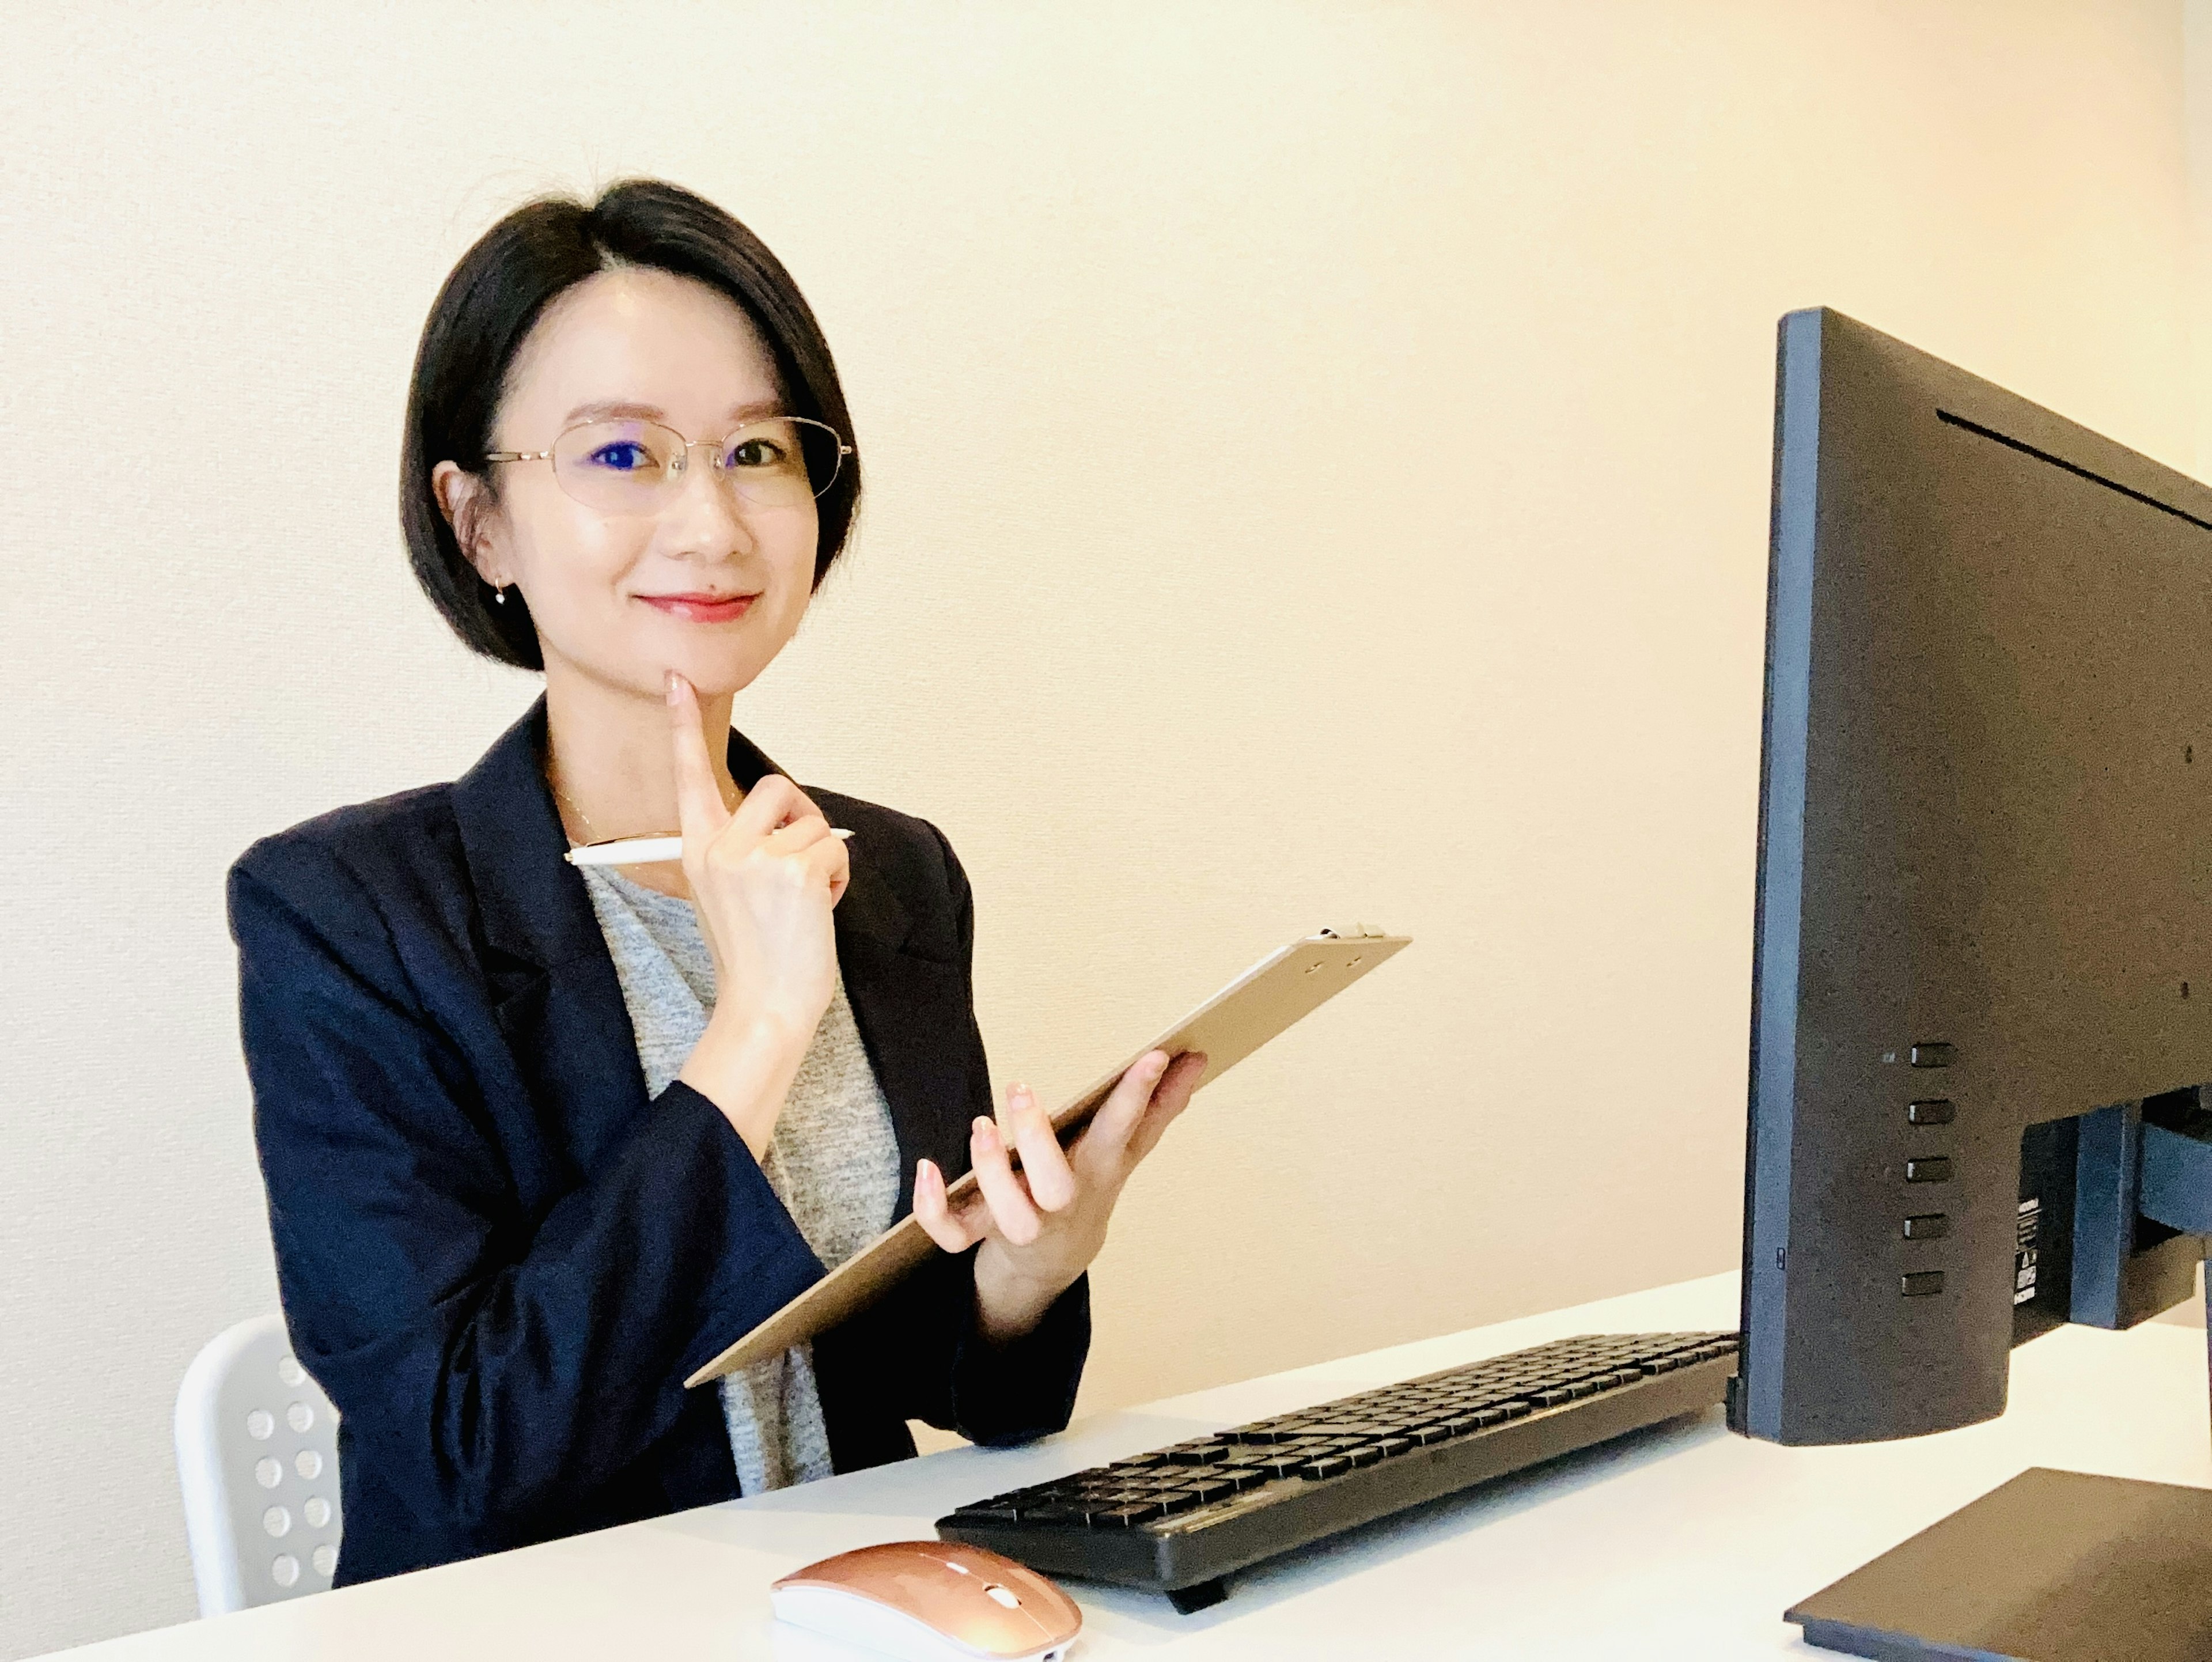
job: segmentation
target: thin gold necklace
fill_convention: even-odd
[[[586,843],[602,841],[590,819],[554,779],[550,767],[545,775],[547,782],[558,803],[574,815],[586,833],[586,843],[571,837],[568,837],[571,849],[585,846]],[[563,830],[564,837],[568,836],[565,825]]]
[[[549,767],[546,775],[547,782],[559,804],[575,818],[586,833],[586,843],[601,840],[589,818],[555,780]],[[586,846],[573,837],[568,838],[571,848]],[[566,838],[568,834],[564,825],[563,834]]]

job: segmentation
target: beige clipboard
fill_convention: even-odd
[[[1155,1048],[1176,1054],[1202,1050],[1208,1059],[1199,1085],[1204,1086],[1411,943],[1410,938],[1362,930],[1342,934],[1328,930],[1292,941],[1255,964],[1158,1037],[1143,1045],[1051,1115],[1064,1145],[1088,1122],[1130,1064]],[[686,1387],[700,1385],[798,1343],[852,1317],[938,1250],[910,1214],[687,1379]],[[955,1201],[975,1190],[976,1180],[971,1172],[949,1186]]]

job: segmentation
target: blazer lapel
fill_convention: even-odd
[[[579,1172],[590,1172],[648,1106],[644,1081],[618,980],[580,873],[562,857],[568,845],[544,774],[547,716],[542,695],[453,788],[454,807],[483,932],[485,971],[497,1018],[547,1136],[565,1151]]]
[[[871,857],[872,851],[856,837],[851,852],[853,876],[835,914],[840,969],[854,1020],[890,1116],[902,1160],[895,1217],[910,1211],[915,1163],[927,1156],[951,1179],[969,1169],[968,1126],[974,1113],[989,1109],[988,1082],[983,1084],[978,1109],[974,1083],[983,1064],[975,1039],[967,979],[962,967],[900,950],[908,931],[908,915]]]

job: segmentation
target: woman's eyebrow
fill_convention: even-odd
[[[614,418],[640,419],[666,423],[666,411],[649,404],[627,400],[603,400],[582,404],[571,410],[564,419],[564,425],[579,422]],[[784,413],[782,400],[771,399],[733,405],[728,412],[728,419],[741,422],[770,415]]]

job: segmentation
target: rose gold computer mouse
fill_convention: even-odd
[[[846,1643],[913,1662],[1059,1662],[1080,1632],[1083,1616],[1076,1603],[1045,1576],[1001,1555],[974,1546],[933,1541],[903,1541],[862,1548],[804,1567],[772,1584],[771,1604],[777,1618]]]

